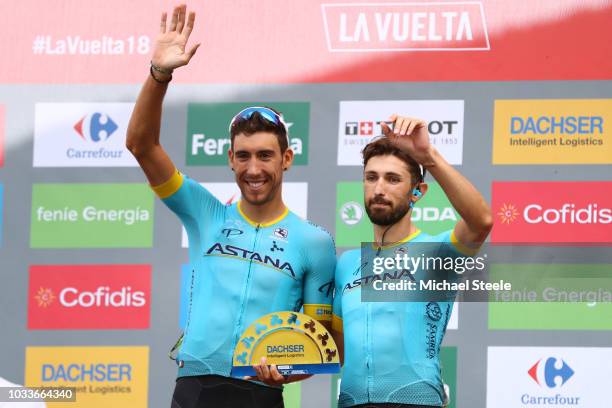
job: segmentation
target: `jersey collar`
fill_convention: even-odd
[[[374,242],[371,243],[373,249],[377,250],[379,249],[384,250],[395,247],[402,244],[410,241],[417,237],[417,236],[421,234],[421,230],[417,229],[416,231],[402,239],[401,240],[391,244],[379,247],[380,246],[376,246]]]
[[[287,216],[289,212],[289,210],[285,205],[285,208],[283,212],[280,216],[273,220],[265,223],[258,223],[250,219],[243,211],[241,207],[241,200],[239,200],[237,204],[237,208],[240,215],[251,225],[255,227],[268,227],[273,225],[279,222]]]

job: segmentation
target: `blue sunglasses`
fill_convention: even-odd
[[[234,116],[230,123],[229,128],[230,133],[233,125],[237,122],[243,120],[249,120],[254,113],[259,113],[263,118],[277,126],[282,126],[288,137],[288,128],[282,116],[278,114],[269,108],[263,107],[256,106],[250,107],[244,109]]]

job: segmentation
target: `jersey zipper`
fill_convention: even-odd
[[[373,374],[372,353],[372,333],[371,322],[372,318],[371,313],[371,309],[372,305],[369,301],[366,305],[366,322],[365,326],[366,334],[365,332],[366,354],[366,365],[367,369],[366,382],[367,398],[368,402],[372,401]]]
[[[246,279],[245,283],[244,283],[240,301],[240,307],[238,317],[238,323],[234,332],[234,337],[232,346],[230,349],[230,366],[234,365],[233,364],[233,354],[236,347],[238,341],[243,331],[242,328],[244,318],[244,314],[246,306],[247,295],[249,291],[250,284],[253,264],[252,258],[249,262],[248,267]],[[255,251],[257,247],[257,242],[259,237],[259,233],[261,228],[260,224],[258,224],[255,229],[255,236],[253,242],[252,252],[256,252]]]

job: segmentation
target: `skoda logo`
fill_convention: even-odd
[[[342,206],[340,210],[340,214],[341,218],[345,224],[350,225],[354,225],[358,223],[362,219],[363,215],[363,210],[360,204],[356,202],[351,201],[346,203]]]

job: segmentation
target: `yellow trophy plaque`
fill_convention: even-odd
[[[295,312],[276,312],[263,316],[247,328],[239,340],[234,352],[233,359],[232,376],[237,377],[257,375],[252,366],[260,363],[261,357],[266,357],[267,364],[275,364],[282,375],[334,373],[338,373],[340,369],[338,350],[333,338],[322,324],[307,315]]]

